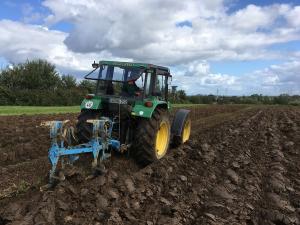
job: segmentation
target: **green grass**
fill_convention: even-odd
[[[20,115],[24,114],[28,115],[41,114],[46,114],[65,113],[76,113],[80,112],[80,107],[79,105],[77,106],[28,106],[0,106],[0,116],[11,115]],[[173,107],[186,107],[197,106],[199,105],[191,104],[174,104]]]
[[[24,114],[28,115],[41,114],[45,114],[64,113],[75,113],[80,111],[80,107],[79,105],[77,106],[30,106],[0,106],[0,115],[20,115]]]

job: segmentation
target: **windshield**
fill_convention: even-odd
[[[142,74],[145,70],[140,68],[126,67],[122,67],[107,65],[101,65],[99,68],[93,71],[85,77],[86,79],[99,80],[122,82],[134,81],[138,79]]]
[[[130,98],[141,98],[143,97],[144,89],[145,73],[143,73],[137,77],[139,78],[135,80],[128,79],[128,80],[123,82],[111,80],[105,80],[101,79],[97,80],[96,89],[95,95],[108,96],[120,96]]]

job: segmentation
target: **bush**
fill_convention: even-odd
[[[32,106],[39,105],[43,106],[60,105],[79,105],[81,102],[84,95],[91,91],[92,88],[94,92],[95,84],[88,81],[83,81],[79,84],[76,83],[76,78],[71,75],[64,75],[60,76],[53,65],[44,60],[34,60],[12,66],[14,68],[6,68],[0,72],[0,105],[28,105]]]

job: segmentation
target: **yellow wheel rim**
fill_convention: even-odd
[[[160,124],[160,126],[156,136],[156,155],[158,159],[162,158],[165,154],[167,150],[169,139],[169,127],[167,122],[163,121]]]
[[[182,137],[182,142],[184,143],[189,140],[190,135],[191,131],[191,121],[190,119],[186,121],[184,127]]]

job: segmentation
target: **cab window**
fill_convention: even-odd
[[[147,97],[152,94],[150,89],[151,87],[151,76],[152,74],[148,72],[146,78],[145,76],[146,81],[145,79],[146,84],[145,91],[145,96]]]
[[[165,97],[165,87],[166,77],[162,75],[157,75],[155,80],[154,91],[154,95],[161,97],[161,99],[164,99]]]
[[[135,83],[142,91],[144,89],[145,75],[145,73],[143,73],[135,82]]]

